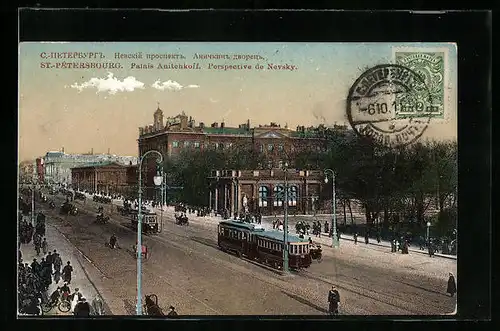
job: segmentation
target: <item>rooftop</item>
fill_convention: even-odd
[[[204,133],[211,134],[219,134],[238,135],[251,135],[251,133],[245,128],[222,127],[206,127],[202,129],[203,134]]]
[[[284,233],[279,231],[266,230],[258,234],[259,236],[283,242]],[[288,234],[288,242],[290,243],[303,242],[309,242],[307,241],[309,240],[300,238],[297,236],[292,234]]]

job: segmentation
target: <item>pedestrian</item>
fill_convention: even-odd
[[[61,257],[60,257],[59,253],[56,252],[56,250],[54,250],[53,255],[54,256],[53,259],[54,270],[56,270],[60,273],[61,273],[62,261]]]
[[[449,276],[447,288],[447,292],[452,298],[454,295],[457,291],[456,281],[454,275],[450,271]]]
[[[46,257],[45,258],[45,259],[49,264],[52,271],[52,267],[54,260],[53,262],[54,255],[53,257],[52,252],[49,251]]]
[[[103,304],[100,298],[98,297],[96,297],[92,302],[92,306],[94,313],[94,315],[103,315],[104,313],[103,308]]]
[[[339,311],[338,309],[340,304],[340,295],[338,291],[335,286],[332,286],[332,287],[328,294],[329,309],[328,311],[329,315],[338,315]]]
[[[84,297],[82,297],[75,306],[73,312],[75,316],[87,317],[90,316],[90,306],[89,304]]]
[[[369,236],[367,231],[365,234],[365,244],[368,244],[369,242]]]
[[[357,244],[357,241],[358,235],[356,231],[354,234],[354,244]]]
[[[53,277],[55,285],[56,284],[58,284],[61,278],[61,276],[60,267],[59,269],[55,269],[54,273],[51,275],[55,276]]]
[[[38,274],[40,266],[40,265],[37,260],[38,259],[34,258],[33,261],[30,266],[31,268],[32,273],[34,274]]]
[[[175,310],[175,307],[171,306],[169,308],[170,310],[168,314],[166,315],[169,316],[178,316],[178,314]]]
[[[434,255],[434,249],[433,245],[429,242],[428,247],[428,253],[430,257],[433,257]]]
[[[45,237],[44,236],[42,243],[41,242],[41,247],[43,251],[43,254],[46,255],[47,253],[48,244]]]
[[[68,261],[66,266],[62,269],[63,280],[69,284],[71,284],[71,275],[73,271],[73,267],[71,266],[70,261]]]
[[[69,298],[69,299],[71,303],[71,311],[74,312],[76,306],[80,301],[83,296],[79,291],[79,288],[75,288],[75,292],[70,295]]]

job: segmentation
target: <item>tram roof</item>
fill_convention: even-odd
[[[219,224],[225,225],[232,226],[245,229],[252,231],[264,231],[264,229],[259,227],[256,227],[256,224],[248,223],[242,221],[232,220],[228,220],[226,221],[221,221]]]
[[[268,230],[258,234],[258,236],[264,237],[275,240],[283,242],[283,236],[284,236],[283,232],[277,231],[270,231]],[[308,242],[308,240],[300,238],[297,236],[290,234],[288,234],[288,241],[289,243],[298,242]]]

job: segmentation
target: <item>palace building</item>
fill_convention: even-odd
[[[288,188],[288,211],[290,215],[297,214],[313,214],[320,209],[324,209],[325,199],[331,199],[330,190],[324,191],[324,172],[318,170],[314,171],[290,169],[266,169],[262,170],[214,170],[209,178],[210,182],[209,208],[220,212],[227,210],[231,215],[245,213],[259,213],[263,215],[273,215],[282,214],[285,204],[285,184]]]
[[[293,165],[293,161],[296,154],[302,151],[323,151],[327,148],[325,134],[328,129],[321,125],[317,127],[309,127],[299,126],[294,130],[276,123],[251,127],[250,119],[236,127],[227,126],[224,122],[215,122],[207,126],[203,122],[196,124],[194,119],[183,112],[177,116],[164,118],[163,111],[158,107],[153,115],[153,124],[139,128],[138,150],[140,156],[150,150],[156,150],[162,153],[164,158],[174,157],[184,150],[203,150],[207,149],[224,150],[242,146],[252,149],[262,155],[266,163],[260,168],[267,169],[281,168],[285,160]],[[152,182],[155,170],[153,156],[145,163],[148,170],[146,181],[148,186],[153,186]],[[347,126],[334,126],[335,130],[347,130]]]

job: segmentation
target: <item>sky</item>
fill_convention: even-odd
[[[94,153],[106,153],[109,149],[112,154],[137,156],[138,127],[152,124],[154,112],[159,105],[165,116],[175,116],[183,111],[200,123],[226,122],[226,126],[236,126],[250,119],[251,126],[275,122],[294,129],[298,126],[347,124],[346,101],[349,89],[360,75],[369,68],[379,64],[394,63],[393,52],[395,48],[408,47],[425,50],[438,48],[447,50],[447,98],[444,120],[431,122],[421,139],[456,139],[457,48],[455,44],[447,43],[196,43],[144,43],[140,42],[102,43],[19,43],[19,161],[41,157],[48,151],[60,150],[63,146],[66,153],[85,153],[93,149]],[[200,69],[159,69],[158,65],[191,65],[198,62]],[[252,69],[234,68],[226,70],[210,67],[210,63],[217,66],[247,65]],[[146,59],[147,54],[167,56],[174,54],[183,58]],[[133,55],[142,54],[142,59],[116,58],[116,53]],[[66,52],[84,54],[88,58],[62,58]],[[229,55],[231,59],[201,58],[206,55]],[[92,68],[90,65],[113,64],[111,68]],[[269,69],[268,64],[284,66],[284,70]],[[81,64],[90,66],[86,68],[72,67]],[[241,55],[250,57],[235,59]],[[149,65],[153,68],[140,68]]]

